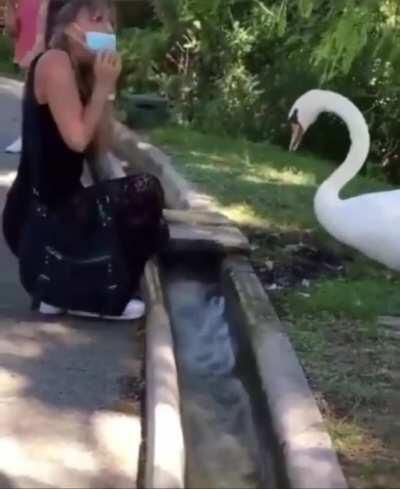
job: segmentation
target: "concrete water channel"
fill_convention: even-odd
[[[120,325],[64,319],[45,321],[29,312],[27,299],[19,286],[16,264],[1,240],[0,251],[2,274],[0,281],[0,487],[134,487],[139,484],[151,488],[314,488],[345,488],[346,484],[314,400],[292,348],[247,258],[249,245],[245,237],[228,221],[210,208],[208,198],[199,194],[172,169],[166,156],[118,124],[115,152],[131,172],[148,170],[160,177],[166,191],[169,209],[165,212],[171,227],[171,242],[166,254],[148,263],[142,287],[148,304],[144,346],[137,324]],[[18,126],[20,88],[16,82],[0,79],[0,143],[4,145],[15,136]],[[1,195],[3,201],[17,164],[17,159],[2,155],[0,159]],[[142,412],[136,399],[129,398],[129,385],[140,381],[143,354],[146,380],[146,401]],[[94,171],[101,177],[117,177],[124,174],[118,161],[110,160]],[[141,447],[144,455],[144,465],[138,460]]]
[[[248,346],[241,336],[240,326],[235,322],[220,283],[221,260],[219,255],[202,254],[166,258],[162,264],[163,280],[171,321],[180,382],[183,429],[187,450],[186,482],[188,488],[268,488],[277,488],[277,475],[274,470],[272,443],[269,420],[264,419],[261,424],[259,414],[265,410],[260,405],[262,401],[259,379]]]
[[[152,482],[156,480],[164,487],[213,488],[233,487],[250,488],[343,488],[347,485],[319,411],[302,369],[288,338],[269,300],[248,259],[250,249],[248,241],[233,224],[214,210],[212,199],[199,192],[174,170],[171,158],[122,125],[116,124],[115,154],[126,163],[129,172],[150,171],[161,179],[169,208],[165,214],[170,223],[171,241],[168,252],[153,265],[153,277],[147,274],[147,281],[159,286],[158,302],[168,320],[159,322],[159,326],[165,331],[174,360],[170,366],[179,388],[173,400],[159,392],[158,402],[176,409],[181,422],[180,430],[184,440],[184,457],[172,460],[166,455],[163,471],[154,470]],[[163,446],[163,428],[159,425],[157,434],[155,416],[150,424],[152,435],[147,457],[153,461],[157,443]],[[176,478],[164,477],[169,465]],[[157,410],[157,395],[151,399]],[[169,380],[165,377],[163,385],[167,388]]]

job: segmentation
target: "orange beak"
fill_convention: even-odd
[[[291,124],[292,132],[291,139],[289,147],[289,151],[293,152],[297,150],[300,145],[304,135],[304,132],[302,126],[297,122],[292,122]]]

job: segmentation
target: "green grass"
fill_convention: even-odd
[[[364,278],[356,280],[348,279],[328,279],[319,281],[309,292],[312,294],[312,301],[307,297],[298,294],[289,296],[291,308],[303,314],[317,314],[321,310],[334,315],[340,312],[341,315],[355,319],[372,320],[379,315],[389,315],[395,312],[400,312],[400,283],[397,279],[391,281],[381,277],[374,279],[366,274]]]
[[[171,148],[181,171],[189,179],[207,190],[210,194],[215,196],[223,212],[243,224],[256,224],[273,228],[293,230],[303,230],[315,227],[316,223],[312,211],[312,199],[318,184],[333,170],[326,162],[309,156],[302,156],[284,151],[272,145],[251,143],[244,140],[224,139],[173,127],[155,131],[153,137],[156,142]],[[347,196],[385,187],[385,185],[370,179],[360,178],[351,183],[346,191]]]
[[[15,74],[15,68],[13,64],[13,49],[11,41],[8,36],[0,34],[0,74],[6,75],[11,74]]]
[[[15,67],[12,63],[8,63],[0,61],[0,75],[5,76],[19,77]]]
[[[268,260],[281,263],[288,259],[283,244],[298,241],[306,236],[318,247],[330,249],[347,258],[344,276],[332,278],[325,276],[313,281],[310,288],[297,287],[270,294],[281,318],[288,324],[288,331],[324,414],[331,434],[352,487],[397,487],[400,479],[400,428],[398,419],[400,366],[399,339],[390,338],[376,320],[378,315],[400,313],[400,281],[398,275],[338,244],[320,228],[313,214],[313,197],[318,185],[333,171],[333,164],[306,154],[293,154],[268,144],[256,144],[245,141],[200,134],[183,128],[169,127],[153,131],[152,140],[172,154],[178,168],[187,178],[213,197],[221,212],[234,220],[246,231],[256,229],[267,237],[251,240],[257,247],[253,254],[257,263],[264,263]],[[387,188],[391,186],[370,178],[356,177],[345,190],[344,197]],[[279,235],[283,246],[272,246],[267,238],[272,233]]]

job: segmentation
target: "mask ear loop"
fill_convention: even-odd
[[[81,33],[85,36],[85,32],[78,26],[75,24],[71,24],[66,31],[67,36],[68,36],[73,40],[90,52],[90,50],[88,47],[86,42],[78,37],[78,36],[72,33],[71,30],[75,30]]]

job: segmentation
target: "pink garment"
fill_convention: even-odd
[[[15,62],[22,68],[28,68],[31,62],[44,48],[44,20],[47,9],[47,0],[20,0],[17,11],[18,33],[15,49]]]

